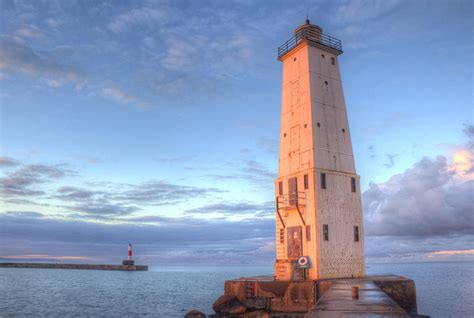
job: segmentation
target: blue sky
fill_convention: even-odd
[[[473,258],[472,150],[474,131],[472,124],[472,3],[468,1],[307,1],[296,4],[291,1],[1,1],[0,50],[1,156],[1,257],[54,259],[77,255],[86,261],[119,259],[127,241],[137,243],[145,262],[210,261],[218,254],[227,262],[271,262],[274,256],[273,180],[276,176],[281,88],[281,64],[276,59],[277,47],[290,37],[294,28],[303,23],[307,15],[328,34],[342,39],[344,54],[339,57],[357,167],[362,183],[367,240],[367,256],[379,260],[407,258],[419,260]]]

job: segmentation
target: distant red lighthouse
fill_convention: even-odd
[[[134,261],[132,257],[133,253],[132,249],[132,245],[133,244],[129,243],[128,248],[128,258],[122,261],[122,265],[127,266],[134,266]]]

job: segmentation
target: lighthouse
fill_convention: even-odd
[[[126,266],[132,266],[134,265],[134,261],[132,255],[133,257],[132,245],[130,242],[128,245],[127,254],[128,258],[127,259],[122,261],[122,264]]]
[[[276,220],[276,244],[275,279],[280,280],[312,280],[328,278],[353,277],[365,276],[364,243],[361,201],[359,178],[356,172],[347,112],[344,98],[338,58],[342,53],[341,41],[323,33],[322,27],[307,22],[295,29],[294,36],[278,48],[278,59],[283,65],[279,163],[278,176],[275,182]]]
[[[417,316],[416,290],[414,281],[401,276],[388,275],[365,277],[364,239],[359,176],[356,172],[347,113],[342,87],[338,58],[342,53],[341,41],[323,33],[322,28],[307,21],[298,27],[291,38],[278,48],[278,59],[283,65],[279,163],[278,176],[275,182],[276,220],[276,256],[273,279],[267,276],[243,277],[225,282],[224,294],[212,304],[217,317],[284,316],[292,317],[393,316],[401,317]]]

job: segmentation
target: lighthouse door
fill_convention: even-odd
[[[300,226],[296,226],[292,227],[288,227],[288,232],[287,230],[288,235],[287,246],[287,257],[296,259],[301,256],[302,256],[302,227]]]

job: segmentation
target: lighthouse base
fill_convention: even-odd
[[[128,260],[123,260],[122,263],[122,265],[127,266],[134,266],[134,260],[130,260],[126,259]]]
[[[385,276],[374,276],[359,278],[289,281],[274,280],[273,276],[264,276],[225,281],[224,295],[215,301],[213,308],[216,314],[208,316],[217,318],[222,317],[261,318],[274,317],[328,317],[332,314],[342,313],[341,308],[346,309],[348,313],[356,311],[360,314],[370,315],[377,314],[404,317],[423,317],[417,314],[415,284],[413,280],[398,276],[389,275]],[[351,290],[355,285],[360,291],[360,298],[352,299]]]

